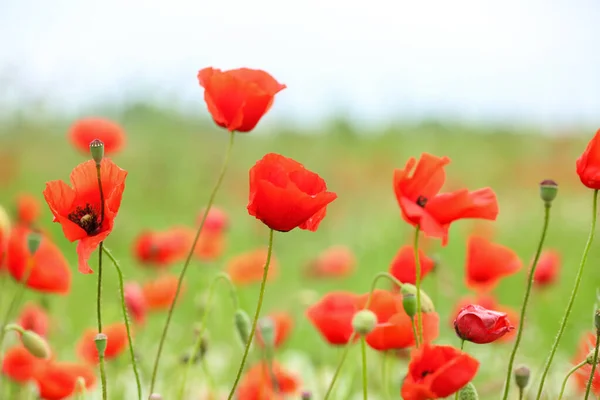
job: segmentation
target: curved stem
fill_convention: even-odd
[[[581,281],[583,270],[586,263],[589,251],[594,238],[597,218],[598,190],[594,190],[593,195],[593,205],[592,209],[593,213],[589,236],[583,252],[582,257],[576,277],[574,286],[558,332],[554,342],[550,353],[545,365],[538,389],[536,400],[541,398],[543,388],[548,372],[563,334],[575,300]]]
[[[415,320],[414,316],[412,317],[411,318],[411,322],[412,330],[415,341],[415,347],[418,348],[419,346],[419,339],[416,326]]]
[[[596,341],[593,360],[591,371],[589,379],[587,383],[585,398],[584,400],[588,399],[590,394],[595,372],[597,367],[599,351],[600,341],[600,328],[598,331],[597,329]]]
[[[98,333],[102,333],[102,314],[101,310],[102,288],[102,262],[103,246],[103,242],[100,241],[98,254],[99,254],[98,262],[97,293],[97,300],[96,304],[97,320]],[[104,355],[103,353],[99,355],[99,362],[101,382],[102,398],[103,400],[107,400],[107,386]]]
[[[368,400],[368,385],[367,362],[367,358],[366,341],[364,336],[361,336],[361,344],[362,366],[362,374],[363,394],[363,398],[364,400]]]
[[[417,315],[416,313],[417,321],[417,331],[420,343],[423,343],[422,315],[421,304],[421,293],[420,289],[421,283],[421,266],[419,254],[419,238],[420,228],[418,224],[415,230],[413,250],[414,249],[416,275],[415,279],[416,295]]]
[[[367,309],[370,305],[372,301],[373,293],[379,280],[383,278],[387,279],[394,283],[400,287],[402,287],[403,283],[390,274],[386,272],[381,272],[377,274],[376,275],[372,282],[371,287],[369,292],[369,296],[365,305],[364,309]]]
[[[119,283],[119,287],[121,299],[121,306],[128,339],[130,356],[132,367],[135,377],[138,395],[138,399],[142,400],[142,393],[141,382],[138,369],[131,332],[130,323],[128,316],[124,293],[124,282],[121,268],[118,262],[107,248],[103,246],[103,251],[109,258],[111,260],[117,271]]]
[[[531,269],[530,269],[526,288],[520,314],[519,325],[517,331],[516,339],[509,359],[506,378],[503,395],[503,400],[507,400],[508,398],[512,375],[514,362],[522,336],[523,330],[524,330],[526,310],[534,280],[534,276],[537,265],[538,264],[545,240],[549,224],[551,204],[546,202],[544,208],[544,219],[542,231]]]
[[[192,258],[195,249],[209,212],[214,202],[217,192],[221,185],[227,169],[232,148],[234,141],[235,133],[231,131],[229,142],[219,176],[210,196],[199,226],[179,277],[175,295],[169,309],[166,320],[159,343],[157,353],[154,364],[152,374],[150,388],[150,393],[153,393],[156,382],[157,374],[161,356],[164,345],[176,303],[180,293],[184,277]]]
[[[327,400],[331,394],[335,385],[335,383],[341,371],[343,365],[346,359],[352,344],[356,336],[353,332],[349,339],[347,344],[345,345],[339,362],[333,377],[330,383],[326,393],[323,400]]]
[[[262,306],[268,273],[272,255],[274,230],[272,228],[269,233],[269,242],[266,262],[264,267],[258,301],[250,333],[240,365],[235,380],[228,397],[228,400],[232,399],[242,374],[249,351],[253,340]]]
[[[584,359],[582,362],[576,365],[568,372],[563,381],[561,387],[560,393],[558,399],[559,400],[563,398],[564,393],[568,380],[571,376],[574,373],[580,368],[586,365],[587,361]]]

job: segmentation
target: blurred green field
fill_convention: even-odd
[[[295,159],[322,176],[339,197],[328,209],[328,215],[316,233],[297,230],[275,236],[275,253],[281,265],[279,277],[268,285],[263,313],[284,309],[297,315],[292,336],[277,357],[298,368],[307,389],[318,393],[319,380],[305,366],[311,362],[330,371],[338,363],[339,349],[328,348],[304,316],[303,298],[308,290],[321,294],[334,289],[368,292],[372,276],[386,270],[399,247],[410,239],[411,227],[403,222],[392,189],[393,168],[402,167],[408,158],[425,152],[452,157],[447,170],[447,188],[491,186],[498,194],[500,206],[496,240],[515,249],[528,267],[541,232],[543,207],[538,195],[538,181],[552,177],[561,187],[553,208],[546,246],[564,254],[559,285],[545,291],[535,291],[530,304],[525,335],[517,361],[531,366],[534,381],[544,362],[564,311],[589,228],[592,192],[581,185],[575,172],[575,161],[594,132],[585,130],[568,136],[545,136],[534,130],[467,126],[457,124],[427,123],[392,126],[381,132],[359,132],[344,123],[332,123],[315,132],[299,132],[290,127],[266,129],[237,137],[232,162],[216,204],[228,212],[232,221],[225,255],[212,264],[193,263],[187,277],[187,289],[176,312],[163,358],[159,390],[167,400],[173,398],[183,366],[179,358],[192,345],[194,328],[199,323],[205,291],[211,279],[232,255],[267,244],[268,230],[246,213],[248,169],[267,152],[277,152]],[[154,273],[137,265],[132,255],[132,240],[143,228],[166,228],[173,225],[193,224],[216,179],[228,136],[208,122],[150,108],[133,108],[116,118],[128,131],[127,148],[113,159],[129,172],[123,202],[114,230],[106,243],[123,265],[127,280],[144,280]],[[0,126],[0,204],[11,210],[17,193],[30,192],[41,200],[45,181],[68,178],[72,168],[85,159],[64,139],[71,120],[6,118]],[[76,359],[74,344],[84,329],[95,326],[95,275],[77,274],[75,244],[68,243],[44,203],[42,221],[74,267],[72,290],[67,297],[48,297],[55,325],[50,342],[62,359]],[[438,272],[424,280],[424,288],[434,300],[442,321],[439,343],[460,344],[449,324],[449,314],[457,298],[470,292],[464,285],[465,238],[474,224],[463,220],[452,226],[448,247],[434,247],[441,262]],[[596,292],[600,284],[600,242],[596,241],[590,254],[579,294],[548,383],[554,391],[561,382],[582,333],[591,329]],[[210,313],[208,360],[219,384],[225,392],[232,382],[242,353],[233,325],[233,309],[224,290],[220,291]],[[305,262],[325,248],[338,244],[346,244],[356,253],[358,268],[352,277],[328,281],[307,281],[300,272]],[[476,381],[482,399],[498,399],[511,344],[469,345],[465,347],[483,362]],[[145,391],[165,313],[153,314],[144,329],[136,332],[135,343],[142,364]],[[108,367],[110,399],[132,399],[134,392],[120,392],[132,379],[126,355]],[[494,291],[502,303],[517,308],[521,304],[527,267],[506,280]],[[109,263],[105,275],[104,321],[108,323],[120,320],[116,275]],[[358,347],[344,369],[348,388],[358,395],[361,386],[358,379],[349,379],[360,370]],[[253,314],[259,286],[241,288],[239,292],[243,307]],[[205,378],[197,365],[189,385],[191,399],[199,399]],[[378,398],[379,356],[372,350],[369,355],[374,398]],[[396,362],[393,378],[399,387],[406,362]],[[348,398],[340,388],[335,399]],[[40,298],[38,294],[28,293],[27,298]],[[171,272],[178,273],[182,266],[175,266]],[[547,398],[555,400],[556,391]]]

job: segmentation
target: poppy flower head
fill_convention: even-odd
[[[212,206],[209,211],[207,216],[203,227],[203,231],[218,232],[222,232],[228,229],[230,224],[228,215],[222,209],[215,206]],[[204,208],[199,215],[197,221],[199,225],[205,212]]]
[[[414,251],[412,245],[404,245],[399,250],[392,261],[389,270],[390,274],[403,283],[415,284],[416,280],[416,269]],[[421,280],[434,269],[436,263],[435,260],[427,256],[423,250],[419,249],[419,258],[421,269]]]
[[[546,287],[556,282],[560,269],[561,260],[560,253],[554,250],[547,250],[542,253],[538,262],[534,275],[534,284],[538,287]]]
[[[265,71],[245,68],[223,71],[209,67],[198,71],[199,84],[204,88],[204,98],[211,116],[216,124],[230,131],[245,132],[251,131],[270,108],[277,93],[286,88],[286,86],[277,82],[272,76]]]
[[[510,322],[506,313],[490,310],[480,306],[471,304],[463,308],[457,316],[454,322],[455,331],[460,338],[478,344],[484,344],[493,342],[514,329]]]
[[[104,198],[104,211],[102,206],[95,161],[89,160],[75,167],[71,174],[71,187],[64,182],[59,180],[47,182],[44,192],[44,196],[54,217],[54,221],[61,224],[65,236],[70,242],[79,241],[77,251],[79,258],[79,271],[83,273],[93,273],[87,262],[92,253],[98,246],[111,232],[121,203],[127,172],[121,169],[109,159],[103,159],[100,168],[100,173]]]
[[[294,375],[283,369],[277,362],[273,362],[270,370],[267,362],[261,362],[251,367],[245,374],[240,383],[237,394],[237,398],[241,400],[271,400],[283,398],[278,396],[292,396],[298,392],[301,384],[298,378]],[[276,383],[277,387],[273,387]]]
[[[582,183],[588,188],[597,190],[600,189],[600,128],[588,144],[583,154],[578,159],[576,163],[576,171]]]
[[[21,311],[20,315],[17,322],[23,329],[32,331],[43,337],[47,335],[50,323],[48,315],[44,309],[38,305],[30,302],[26,304]]]
[[[78,119],[71,127],[68,133],[68,137],[73,146],[85,154],[90,154],[89,146],[93,140],[98,139],[104,143],[104,153],[107,155],[113,154],[121,150],[125,144],[125,133],[122,127],[114,122],[104,118],[92,117]]]
[[[324,251],[317,257],[309,262],[305,269],[306,276],[312,278],[340,278],[350,275],[354,270],[356,263],[356,259],[353,252],[347,246],[332,246]]]
[[[352,320],[355,314],[359,310],[358,303],[358,296],[354,293],[338,291],[328,293],[316,303],[310,306],[306,311],[306,315],[309,320],[327,342],[332,345],[344,345],[348,343],[353,333]]]
[[[103,328],[103,332],[107,337],[107,344],[105,352],[105,356],[106,360],[114,359],[120,355],[127,347],[128,341],[126,328],[124,323],[113,323]],[[82,336],[77,347],[77,353],[82,360],[90,364],[95,364],[99,361],[98,354],[95,342],[95,338],[98,333],[98,331],[94,329],[88,329]]]
[[[268,153],[250,169],[250,190],[249,203],[247,207],[249,214],[260,220],[270,228],[277,231],[286,232],[298,227],[305,230],[316,231],[320,223],[326,214],[326,206],[337,198],[336,193],[328,192],[325,181],[318,175],[308,170],[301,164],[294,160],[275,153]]]
[[[517,254],[512,250],[507,247],[494,243],[485,238],[476,236],[469,236],[467,244],[466,271],[466,284],[473,289],[488,290],[496,286],[500,279],[518,272],[523,265]]]
[[[237,285],[245,285],[258,283],[262,280],[263,270],[266,263],[268,248],[260,248],[255,250],[243,253],[231,258],[227,263],[226,269],[233,283]],[[272,254],[269,269],[267,276],[268,281],[274,279],[278,273],[278,261]]]
[[[159,268],[168,266],[185,259],[192,242],[188,228],[175,227],[164,231],[154,231],[148,230],[139,234],[134,243],[134,253],[138,261],[144,265],[151,265]]]
[[[33,355],[22,345],[10,348],[5,354],[2,363],[2,373],[13,381],[21,383],[25,383],[37,376],[39,370],[42,366],[45,360],[38,358]]]
[[[147,308],[155,311],[168,309],[175,298],[178,284],[178,277],[174,275],[167,275],[165,274],[151,281],[149,281],[143,284],[142,289],[143,294]],[[185,290],[185,283],[183,283],[181,287],[181,292],[179,298],[181,298],[181,296]]]
[[[19,223],[26,226],[30,226],[38,220],[41,210],[40,204],[37,198],[29,194],[22,194],[17,197],[17,219]]]
[[[143,291],[140,285],[136,282],[127,282],[124,287],[124,296],[126,307],[134,322],[139,325],[143,325],[146,319],[147,309],[146,299],[144,295]]]
[[[35,379],[38,387],[40,399],[47,400],[61,400],[66,399],[73,395],[76,389],[78,379],[82,377],[88,390],[95,385],[96,379],[94,368],[89,365],[76,363],[51,361],[44,364],[40,369]]]
[[[226,245],[226,236],[223,230],[203,230],[200,235],[195,248],[194,249],[194,256],[198,259],[206,262],[218,259],[224,252]],[[195,232],[191,232],[191,242],[193,242],[193,237],[195,236]]]
[[[290,335],[294,325],[294,321],[292,317],[289,313],[283,312],[274,312],[264,318],[270,319],[273,324],[274,328],[274,344],[275,348],[279,348],[287,339]],[[264,346],[264,342],[259,329],[257,329],[256,334],[256,338],[259,345]]]

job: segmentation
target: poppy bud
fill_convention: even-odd
[[[594,363],[595,353],[595,349],[592,349],[588,354],[586,358],[586,363],[590,365],[593,365]],[[596,359],[596,364],[600,364],[600,357],[597,361]]]
[[[540,182],[540,196],[543,201],[547,204],[549,204],[556,198],[558,190],[558,185],[555,181],[547,179]]]
[[[411,319],[416,315],[417,311],[416,296],[413,294],[409,293],[403,296],[403,307],[406,313]]]
[[[101,140],[97,139],[94,139],[90,144],[90,151],[93,159],[96,163],[99,166],[104,156],[104,144]]]
[[[80,376],[76,380],[74,393],[81,394],[85,392],[86,388],[86,382],[84,377]]]
[[[430,297],[422,290],[420,290],[421,304],[421,311],[425,313],[430,312],[434,312],[435,310],[434,304]],[[417,291],[415,286],[411,284],[406,283],[402,285],[401,290],[402,295],[405,296],[409,294],[412,294],[416,296]]]
[[[514,376],[517,387],[518,387],[522,390],[523,390],[527,387],[530,377],[530,370],[528,367],[524,366],[520,366],[514,370]]]
[[[594,316],[594,324],[597,332],[600,336],[600,309],[597,309]]]
[[[41,240],[42,240],[42,236],[39,232],[33,231],[28,234],[27,239],[27,245],[29,253],[32,256],[36,253],[40,246]]]
[[[311,400],[312,398],[312,393],[308,391],[304,391],[303,393],[302,391],[301,398],[303,400]]]
[[[234,318],[235,324],[239,337],[243,344],[247,343],[249,339],[251,327],[251,322],[249,317],[247,313],[241,309],[236,310]]]
[[[355,332],[360,335],[366,335],[370,333],[375,327],[377,323],[377,317],[372,311],[364,309],[354,314],[352,321],[352,326]]]
[[[163,400],[163,399],[162,395],[161,395],[157,393],[153,393],[149,396],[149,400]]]
[[[458,399],[461,400],[479,400],[479,397],[477,391],[475,387],[472,383],[469,383],[461,389],[458,394]]]
[[[270,317],[266,317],[259,320],[258,325],[259,323],[259,333],[264,344],[266,349],[273,349],[275,345],[275,326],[274,322]]]
[[[21,341],[23,345],[29,352],[29,353],[38,358],[45,359],[49,359],[51,355],[51,351],[49,346],[47,342],[41,336],[34,332],[29,330],[24,330],[21,335]]]
[[[493,342],[500,338],[510,331],[514,329],[509,320],[506,313],[499,312],[487,309],[478,305],[471,304],[462,308],[454,321],[455,332],[459,338],[478,344],[484,344]]]
[[[95,343],[98,354],[103,357],[104,356],[107,344],[107,335],[103,333],[98,333],[95,338]]]

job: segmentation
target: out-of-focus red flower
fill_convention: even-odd
[[[326,214],[326,206],[338,197],[335,193],[327,191],[326,183],[319,175],[308,170],[301,164],[294,160],[275,153],[268,153],[250,169],[250,194],[247,209],[249,214],[260,220],[270,228],[277,231],[286,232],[298,227],[305,230],[316,231],[320,223]]]
[[[7,351],[2,362],[2,373],[13,381],[21,383],[25,383],[35,378],[37,375],[45,360],[35,357],[23,346],[19,345],[20,346],[13,347]]]
[[[109,159],[102,159],[100,171],[104,198],[104,219],[103,215],[95,162],[90,160],[75,167],[71,174],[71,187],[61,180],[47,182],[44,192],[44,196],[54,216],[54,221],[61,224],[65,236],[70,242],[79,241],[77,251],[79,258],[79,271],[86,274],[93,272],[88,263],[88,259],[101,242],[105,240],[111,232],[121,203],[127,172],[121,169]]]
[[[418,349],[413,351],[409,365],[408,372],[401,389],[401,395],[404,400],[426,400],[444,398],[457,392],[474,378],[479,368],[479,362],[466,353],[450,346],[437,346],[426,344]]]
[[[225,234],[223,231],[215,230],[203,230],[194,249],[194,256],[198,259],[206,262],[208,261],[212,261],[220,257],[224,253],[226,242]],[[190,247],[196,232],[192,232],[191,236],[192,240],[190,243]]]
[[[223,71],[209,67],[199,71],[198,76],[199,83],[204,89],[204,98],[211,116],[216,124],[230,131],[245,132],[251,131],[270,108],[277,93],[286,88],[286,86],[277,82],[271,75],[264,71],[245,68]]]
[[[578,159],[576,163],[576,170],[582,183],[590,189],[600,190],[600,128],[588,144],[583,154]]]
[[[116,358],[125,351],[128,345],[127,333],[126,328],[124,323],[118,322],[103,327],[103,332],[107,337],[107,344],[105,352],[105,359],[108,360]],[[94,364],[99,361],[98,354],[95,342],[95,338],[98,333],[97,329],[88,329],[83,334],[77,346],[77,352],[80,358],[87,363]]]
[[[142,287],[142,291],[145,299],[148,310],[152,310],[155,311],[168,309],[175,298],[178,281],[178,277],[174,275],[161,275],[155,279],[144,283]],[[180,295],[182,295],[185,291],[186,285],[183,282]]]
[[[27,245],[27,238],[31,230],[23,226],[17,226],[12,229],[8,245],[8,249],[6,261],[8,269],[13,278],[19,281],[27,279],[25,283],[28,288],[41,292],[48,293],[65,294],[69,292],[71,280],[71,273],[67,261],[57,246],[47,237],[42,237],[39,248],[33,256],[30,255]]]
[[[494,296],[488,293],[480,293],[475,296],[469,296],[461,298],[454,307],[454,311],[450,315],[449,325],[454,326],[454,321],[458,316],[461,310],[468,305],[477,305],[485,308],[489,310],[494,310],[506,314],[509,321],[514,328],[518,328],[520,321],[520,317],[518,312],[511,308],[500,304]],[[498,339],[497,342],[508,342],[515,338],[516,333],[516,329],[511,329]]]
[[[445,173],[444,168],[451,160],[447,157],[440,158],[423,152],[418,163],[414,158],[410,158],[403,169],[397,169],[394,174],[394,191],[404,219],[414,226],[419,226],[422,231],[429,236],[441,238],[442,244],[446,244],[448,237],[448,231],[451,223],[460,219],[480,219],[495,220],[498,213],[498,207],[495,193],[489,187],[471,192],[465,189],[447,193],[438,194],[445,181]]]
[[[266,248],[260,248],[252,251],[243,253],[232,258],[227,263],[226,270],[234,284],[239,285],[246,285],[261,282],[268,251]],[[274,279],[278,273],[278,263],[274,255],[272,255],[269,269],[267,277],[268,281]]]
[[[154,231],[148,230],[144,231],[138,235],[134,242],[134,254],[136,258],[140,263],[157,267],[166,267],[184,259],[190,250],[192,242],[190,235],[189,229],[180,227],[175,227],[164,231]]]
[[[348,343],[353,333],[352,320],[354,315],[359,309],[357,304],[358,300],[358,296],[354,293],[339,291],[328,293],[321,299],[307,309],[306,315],[309,320],[327,342],[332,345],[344,345]]]
[[[142,289],[140,285],[136,282],[129,282],[124,285],[124,296],[127,309],[129,314],[132,318],[135,323],[139,325],[143,325],[146,319],[147,309],[146,299]]]
[[[116,123],[105,118],[91,117],[78,119],[71,127],[68,134],[69,139],[73,146],[85,154],[91,153],[89,147],[91,142],[96,139],[101,140],[104,144],[104,151],[106,155],[114,154],[119,151],[124,147],[126,138],[124,130]]]
[[[229,228],[229,218],[227,214],[222,209],[215,206],[212,206],[209,211],[203,227],[203,232],[207,231],[214,232],[223,232]],[[198,216],[197,221],[198,226],[201,222],[202,216],[204,215],[205,209],[203,209]]]
[[[89,365],[69,362],[63,362],[49,361],[40,368],[36,376],[36,380],[39,391],[40,400],[61,400],[69,398],[73,395],[76,388],[76,384],[79,377],[84,379],[86,388],[89,389],[95,385],[96,379],[94,368]]]
[[[40,203],[37,198],[29,194],[22,193],[18,196],[16,201],[17,205],[17,219],[20,224],[27,226],[31,226],[38,218],[40,214],[41,210]]]
[[[23,308],[18,319],[17,323],[26,330],[32,331],[43,337],[47,335],[50,323],[50,320],[48,315],[44,309],[35,303],[29,302]]]
[[[300,382],[298,378],[283,369],[277,362],[273,362],[271,372],[266,362],[262,362],[252,366],[241,380],[237,393],[238,400],[271,400],[280,399],[297,394],[300,388]],[[277,385],[276,389],[274,383]]]
[[[353,252],[347,246],[332,246],[324,251],[314,259],[309,262],[305,269],[305,276],[312,278],[339,278],[349,276],[354,270],[356,263],[356,259]]]
[[[578,346],[577,351],[572,361],[575,366],[580,363],[585,359],[586,359],[590,352],[594,350],[596,342],[596,335],[591,332],[586,332],[582,337]],[[574,373],[576,384],[578,391],[582,393],[586,391],[588,381],[590,377],[592,366],[587,364],[581,367]],[[591,392],[596,396],[600,396],[600,370],[596,368],[592,382]]]
[[[454,322],[455,331],[460,339],[479,344],[484,344],[493,342],[500,338],[510,331],[514,329],[509,320],[506,313],[490,310],[478,305],[470,304],[463,308],[457,316]]]
[[[291,333],[294,325],[294,321],[292,317],[289,313],[283,312],[274,312],[263,318],[267,318],[271,320],[274,326],[274,344],[275,348],[279,348],[287,339]],[[264,342],[260,330],[256,330],[256,336],[257,342],[262,346],[264,346]]]
[[[466,282],[468,286],[474,289],[488,290],[496,286],[500,279],[518,272],[523,265],[517,254],[512,250],[507,247],[494,243],[482,237],[474,236],[469,236],[467,244],[466,271]]]
[[[408,245],[404,245],[399,250],[392,261],[389,270],[390,274],[403,283],[415,284],[416,280],[416,269],[414,251],[412,246]],[[429,257],[419,248],[419,258],[421,269],[421,280],[430,272],[435,268],[435,261]]]
[[[534,273],[534,286],[543,287],[553,284],[558,277],[561,261],[560,253],[554,250],[547,250],[542,253],[538,262],[538,264]]]
[[[367,309],[371,310],[377,317],[377,324],[373,331],[369,333],[366,337],[367,344],[374,349],[380,351],[395,350],[414,346],[415,342],[411,320],[404,310],[401,295],[384,290],[377,289],[373,292],[371,301]],[[422,331],[425,343],[435,340],[439,334],[439,317],[437,313],[433,312],[422,313],[423,327]],[[371,294],[367,293],[359,297],[357,301],[358,308],[361,309],[365,307]]]

